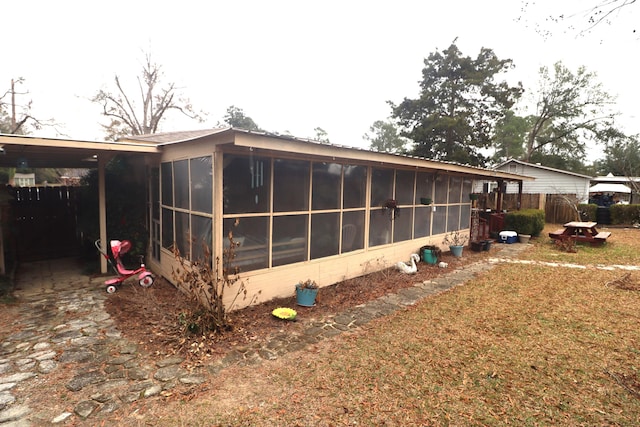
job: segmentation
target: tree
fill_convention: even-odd
[[[513,110],[508,110],[502,118],[498,120],[495,131],[494,144],[496,150],[492,159],[496,164],[511,158],[518,159],[522,159],[524,155],[524,149],[527,133],[530,128],[529,119],[516,115]]]
[[[596,81],[596,75],[587,71],[584,67],[580,67],[575,74],[559,62],[554,65],[552,72],[546,66],[540,68],[540,87],[537,93],[536,111],[532,118],[531,127],[527,136],[525,160],[529,162],[535,153],[559,155],[568,158],[585,157],[585,142],[590,139],[596,142],[614,129],[614,119],[616,115],[608,109],[616,100],[606,93]]]
[[[640,177],[640,136],[637,135],[629,136],[620,135],[620,137],[610,142],[606,147],[604,151],[604,158],[596,163],[596,172],[601,175],[606,175],[610,173],[616,176],[636,177]]]
[[[421,90],[419,98],[415,99],[406,98],[398,105],[391,103],[393,118],[397,120],[402,129],[401,136],[409,138],[415,143],[414,154],[435,159],[478,165],[484,165],[486,159],[480,151],[489,147],[492,141],[495,124],[515,102],[522,92],[521,85],[511,87],[505,82],[496,82],[497,75],[513,68],[511,60],[500,60],[491,49],[482,48],[477,58],[463,57],[455,44],[440,52],[431,53],[424,62],[425,66],[422,71],[423,79],[420,83]]]
[[[581,10],[575,10],[566,12],[556,13],[544,11],[545,16],[545,22],[562,25],[566,26],[569,31],[575,31],[580,35],[591,32],[594,28],[602,24],[613,25],[615,19],[619,18],[622,9],[635,3],[637,0],[598,0],[589,3],[586,8],[583,7],[585,3],[581,3]],[[522,0],[521,15],[517,20],[527,22],[526,16],[530,12],[530,8],[536,6],[536,2]],[[537,32],[546,38],[552,35],[553,31],[543,27],[540,23],[536,23],[535,26]],[[631,33],[636,33],[635,25],[632,24]]]
[[[188,117],[202,122],[201,114],[195,112],[192,106],[187,98],[182,97],[175,83],[162,84],[163,74],[159,64],[152,62],[151,55],[147,53],[142,68],[141,76],[137,77],[139,97],[137,104],[131,92],[126,91],[119,76],[115,74],[115,92],[103,90],[101,89],[90,101],[102,105],[103,110],[102,114],[110,120],[109,124],[102,126],[106,133],[106,139],[114,140],[126,135],[139,135],[156,133],[169,111],[177,111]]]
[[[313,139],[319,142],[329,143],[330,141],[328,135],[328,134],[324,129],[320,127],[315,127],[317,128],[314,128],[315,135]]]
[[[407,151],[406,146],[409,141],[401,136],[398,129],[393,122],[387,121],[377,120],[369,127],[369,133],[365,133],[363,137],[365,140],[369,141],[371,149],[375,151],[393,153],[403,153]]]
[[[25,79],[21,77],[16,79],[11,79],[10,88],[0,96],[0,133],[10,134],[25,135],[29,134],[32,130],[38,130],[45,126],[57,127],[59,125],[52,119],[41,120],[31,115],[32,99],[23,104],[16,101],[16,95],[28,95],[28,91],[17,92],[16,85],[24,84]]]
[[[240,108],[233,106],[227,108],[226,114],[223,119],[226,124],[232,127],[252,131],[261,131],[257,124],[255,123],[253,119],[245,115],[244,111]]]
[[[17,91],[15,86],[26,82],[23,78],[11,79],[10,88],[0,96],[0,133],[9,134],[26,135],[30,134],[32,130],[38,130],[43,127],[48,126],[56,128],[58,125],[53,119],[39,120],[31,114],[32,101],[22,104],[16,100],[16,95],[23,96],[28,94],[28,91]],[[62,172],[58,169],[44,168],[37,169],[27,168],[20,168],[19,173],[35,173],[36,183],[49,182],[58,182]],[[9,168],[0,168],[0,182],[7,183],[11,180],[16,172],[16,167]]]

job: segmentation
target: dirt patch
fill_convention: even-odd
[[[439,276],[458,268],[496,255],[501,249],[500,245],[493,245],[490,251],[476,252],[466,249],[462,258],[455,258],[448,251],[439,259],[449,265],[445,268],[420,262],[417,274],[408,275],[391,268],[364,276],[348,280],[320,289],[315,307],[298,307],[294,297],[273,300],[230,313],[232,329],[220,334],[201,335],[186,333],[181,320],[192,306],[192,302],[165,280],[159,280],[151,287],[146,289],[135,285],[125,285],[107,299],[106,309],[115,321],[118,328],[129,340],[136,343],[150,355],[182,355],[194,366],[223,357],[232,348],[266,339],[269,335],[285,329],[290,332],[299,331],[311,322],[328,318],[350,308]],[[294,322],[281,321],[270,314],[276,307],[291,307],[298,311],[298,319]]]

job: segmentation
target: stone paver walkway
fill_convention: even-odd
[[[422,299],[464,283],[478,273],[492,268],[498,261],[478,263],[450,272],[436,279],[428,281],[347,310],[324,322],[312,323],[300,334],[276,334],[254,345],[238,346],[229,352],[226,357],[207,367],[207,371],[190,372],[181,367],[182,359],[178,357],[160,359],[151,364],[145,362],[136,345],[124,338],[104,308],[104,301],[108,297],[99,279],[92,281],[87,276],[69,275],[69,266],[52,267],[50,263],[45,263],[21,276],[18,287],[31,287],[17,291],[21,301],[18,314],[12,325],[5,325],[6,329],[19,331],[7,336],[0,344],[0,427],[60,424],[96,418],[141,399],[149,399],[171,390],[180,384],[199,384],[205,381],[208,374],[214,374],[232,364],[252,364],[275,359],[286,353],[304,348],[308,345],[344,332],[356,329],[372,320],[414,304]],[[68,394],[66,404],[73,408],[72,412],[61,406],[58,411],[53,399],[50,408],[34,407],[26,393],[21,393],[31,381],[36,381],[64,368],[72,369],[73,375],[65,385]],[[528,245],[501,245],[501,262],[508,261]]]

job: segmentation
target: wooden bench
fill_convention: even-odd
[[[593,241],[591,242],[592,246],[598,246],[606,242],[607,238],[611,236],[611,232],[597,232],[599,233],[594,236],[593,237]]]
[[[555,239],[562,238],[563,234],[564,236],[565,229],[559,229],[549,233],[549,237]]]

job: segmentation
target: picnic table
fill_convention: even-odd
[[[596,222],[586,222],[574,221],[563,224],[564,228],[549,233],[549,237],[558,241],[564,241],[570,239],[576,242],[588,243],[592,246],[601,246],[611,234],[610,232],[598,232]]]

